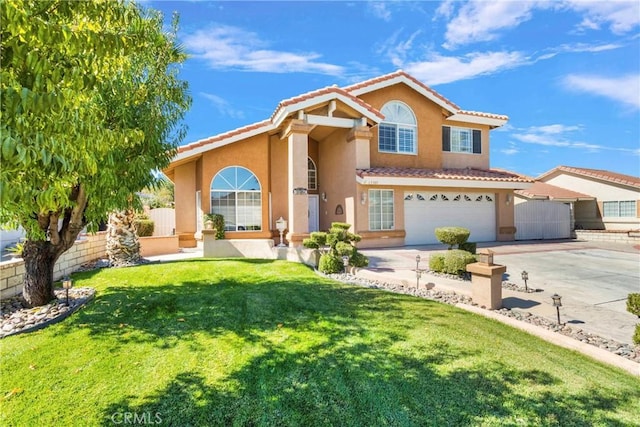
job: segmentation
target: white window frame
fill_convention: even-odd
[[[634,200],[626,200],[624,201],[603,201],[603,211],[602,215],[606,218],[633,218],[637,217],[637,202]],[[622,204],[629,204],[633,207],[628,210],[628,215],[626,208],[624,212],[626,215],[622,215],[623,211]],[[607,211],[611,211],[612,208],[615,212],[615,215],[607,215]]]
[[[416,155],[418,142],[417,131],[417,119],[412,109],[404,103],[399,101],[389,101],[382,107],[381,111],[385,116],[385,120],[378,125],[378,151],[383,153],[402,154]],[[385,149],[381,148],[382,136],[382,130],[386,127],[387,129],[392,127],[394,132],[394,137],[395,149]],[[401,137],[406,130],[412,132],[411,151],[401,150]],[[399,115],[398,110],[403,110]],[[398,115],[404,116],[400,119]]]
[[[308,190],[317,190],[318,187],[317,182],[318,184],[318,179],[317,166],[316,164],[311,157],[308,157],[308,186]]]
[[[224,168],[217,172],[211,180],[210,189],[210,213],[214,213],[214,192],[220,192],[235,193],[234,200],[235,204],[234,208],[235,218],[233,218],[233,227],[225,225],[225,231],[251,232],[260,231],[263,229],[262,218],[262,191],[260,182],[256,174],[251,170],[242,166],[233,165]],[[237,168],[246,170],[254,177],[259,187],[257,190],[249,190],[237,188],[231,189],[214,189],[213,184],[217,177],[226,170],[233,168]],[[241,219],[239,216],[239,202],[246,201],[242,198],[238,198],[238,194],[248,195],[247,194],[258,195],[257,200],[259,204],[251,207],[259,207],[259,222],[258,229],[253,229],[239,228],[243,227]],[[231,223],[231,219],[225,217],[225,223]]]
[[[455,127],[450,127],[450,152],[457,153],[462,153],[473,154],[473,129],[469,128]],[[468,141],[468,146],[463,147],[461,135],[463,133],[468,134],[467,143]]]
[[[390,189],[371,189],[368,191],[369,207],[368,211],[369,213],[369,231],[387,231],[395,229],[395,197],[394,190]],[[383,192],[386,197],[390,195],[391,205],[391,213],[390,224],[388,223],[390,218],[385,218],[385,213],[383,210],[384,204],[382,201]],[[380,200],[379,212],[375,212],[374,200],[377,200],[373,193],[380,193],[379,201]],[[379,221],[375,221],[380,224],[380,227],[374,226],[374,215],[379,215]],[[384,226],[386,222],[387,227]]]

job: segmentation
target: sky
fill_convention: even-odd
[[[168,24],[174,11],[180,14],[178,40],[190,57],[180,69],[180,77],[188,82],[193,103],[185,118],[189,130],[183,145],[269,118],[281,100],[331,85],[344,86],[402,69],[464,109],[510,116],[506,125],[491,132],[491,166],[535,177],[560,165],[609,170],[635,176],[640,176],[640,1],[401,1],[383,2],[361,1],[292,1],[274,2],[160,1],[144,0],[144,6],[162,11]]]

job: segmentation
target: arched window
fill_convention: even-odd
[[[317,169],[315,164],[311,158],[308,158],[308,189],[311,190],[317,190]]]
[[[379,126],[379,136],[378,141],[379,147],[379,151],[383,152],[416,154],[416,146],[417,122],[413,112],[407,105],[398,101],[391,101],[384,105],[381,112],[385,117],[384,121]]]
[[[211,185],[211,213],[221,214],[225,217],[225,231],[256,231],[261,230],[262,213],[261,202],[261,188],[257,177],[249,170],[243,167],[233,166],[221,170],[213,179]]]

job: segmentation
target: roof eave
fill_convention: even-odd
[[[528,188],[533,184],[529,182],[513,181],[497,181],[477,179],[451,179],[419,177],[402,177],[380,176],[362,176],[356,175],[356,181],[362,185],[378,185],[401,186],[438,187],[457,187],[475,188],[510,189],[515,190]]]
[[[459,112],[446,118],[447,121],[458,121],[467,123],[471,123],[483,125],[487,125],[493,128],[497,128],[503,126],[508,122],[508,118],[498,117],[490,117],[478,115],[467,114]]]

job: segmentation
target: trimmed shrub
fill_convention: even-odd
[[[318,269],[322,272],[326,274],[339,273],[343,272],[344,268],[343,262],[341,258],[335,255],[331,254],[324,254],[320,256]]]
[[[140,237],[148,237],[153,235],[154,230],[155,226],[154,221],[150,219],[147,215],[143,214],[136,214],[133,224],[134,227],[139,238]]]
[[[627,304],[627,311],[639,317],[640,319],[640,293],[632,293],[628,295]],[[635,330],[634,334],[632,339],[635,344],[640,345],[640,324],[637,324]]]
[[[445,264],[445,258],[444,254],[434,254],[430,256],[429,261],[429,268],[431,271],[438,272],[444,272]]]
[[[349,243],[340,241],[342,242],[337,242],[335,246],[335,250],[338,256],[346,256],[344,255],[351,257],[355,251],[356,249],[354,246]]]
[[[357,252],[354,252],[350,259],[350,264],[355,267],[361,268],[366,267],[369,265],[369,260],[367,257],[360,253],[356,251]]]
[[[452,249],[454,245],[458,245],[462,244],[466,242],[470,235],[470,230],[462,227],[439,227],[434,230],[436,238],[442,243],[449,245],[449,249]]]
[[[476,254],[477,248],[477,243],[473,242],[465,242],[463,243],[458,245],[458,249],[466,251],[471,253],[472,254]]]
[[[447,252],[444,256],[444,271],[449,274],[461,275],[465,273],[467,264],[476,262],[476,257],[472,254],[466,251],[455,249]]]
[[[213,222],[213,227],[216,232],[215,233],[215,239],[217,240],[221,240],[225,238],[225,225],[224,216],[221,214],[210,214],[211,218]]]

